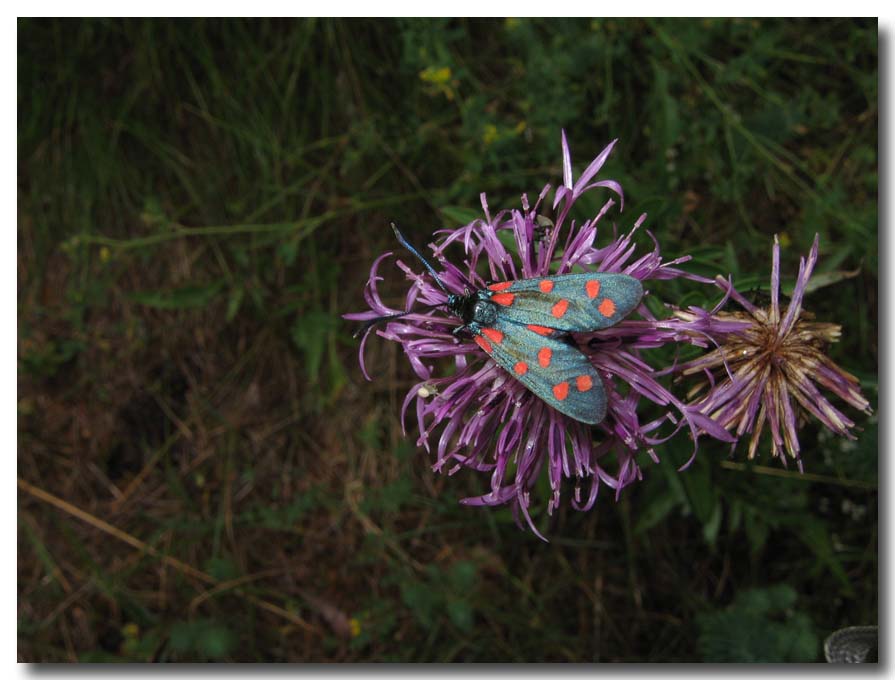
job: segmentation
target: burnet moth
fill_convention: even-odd
[[[604,419],[607,408],[605,388],[597,371],[569,337],[569,333],[594,331],[615,325],[639,305],[643,292],[641,281],[625,274],[605,273],[568,274],[494,283],[484,288],[461,295],[450,293],[432,266],[404,237],[393,222],[392,227],[399,242],[421,262],[447,296],[447,302],[426,308],[445,307],[464,323],[455,330],[454,335],[469,334],[477,345],[501,367],[554,409],[585,424],[598,424]],[[355,336],[360,335],[373,325],[413,313],[409,311],[368,320]]]

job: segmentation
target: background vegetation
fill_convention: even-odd
[[[768,284],[772,234],[780,233],[789,283],[815,232],[821,235],[820,271],[859,270],[858,275],[808,297],[808,309],[845,327],[833,358],[858,376],[875,408],[877,391],[877,22],[843,20],[509,20],[256,21],[20,21],[18,35],[19,659],[29,661],[570,661],[821,660],[821,640],[837,627],[877,622],[877,423],[855,414],[863,431],[855,444],[826,437],[812,424],[803,431],[806,474],[783,470],[765,448],[757,466],[709,445],[685,474],[674,472],[690,453],[685,437],[660,451],[662,464],[644,463],[644,481],[583,515],[568,508],[537,516],[551,543],[517,530],[509,511],[462,508],[456,500],[485,490],[488,479],[465,472],[450,478],[433,475],[425,455],[400,434],[399,405],[413,378],[391,343],[369,342],[370,384],[360,376],[351,326],[338,315],[363,308],[361,290],[374,256],[395,246],[386,222],[397,218],[416,242],[479,215],[478,193],[487,191],[491,207],[511,207],[561,177],[560,129],[567,129],[577,171],[616,136],[621,140],[605,171],[625,186],[626,210],[611,217],[625,229],[643,212],[667,255],[692,254],[694,272],[732,274],[742,288]],[[660,291],[670,302],[711,304],[704,292],[671,282]],[[402,279],[391,269],[384,290],[397,301]]]

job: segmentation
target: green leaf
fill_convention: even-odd
[[[427,584],[416,581],[406,581],[401,583],[400,587],[402,600],[417,620],[422,624],[429,627],[434,622],[434,613],[438,598],[432,588]]]
[[[328,374],[325,396],[327,400],[334,398],[348,381],[347,373],[335,345],[334,338],[335,334],[333,330],[329,337],[329,351]]]
[[[665,149],[673,147],[677,140],[679,133],[679,117],[676,98],[670,95],[669,88],[669,72],[658,60],[651,60],[654,75],[653,84],[653,95],[656,106],[654,110],[658,140]]]
[[[447,604],[447,612],[450,619],[458,628],[467,631],[471,629],[474,622],[474,611],[467,601],[459,599],[449,600]]]
[[[469,561],[464,560],[456,563],[451,567],[448,573],[448,580],[452,589],[460,593],[469,593],[474,589],[477,583],[477,569],[475,564]]]
[[[851,271],[839,270],[814,274],[806,285],[806,293],[810,293],[826,286],[832,285],[848,279],[857,277],[863,268],[859,267]],[[791,294],[792,288],[785,292]]]
[[[767,540],[770,528],[768,524],[761,515],[751,509],[747,509],[744,526],[751,553],[755,555],[761,551]]]
[[[245,292],[243,288],[238,287],[231,290],[225,314],[225,318],[228,323],[234,319],[241,305]]]
[[[237,640],[236,635],[221,623],[208,619],[201,619],[196,621],[178,622],[172,626],[169,633],[169,642],[171,650],[178,653],[191,660],[195,657],[211,659],[216,659],[226,656],[234,647]]]
[[[292,238],[277,245],[276,251],[278,256],[286,266],[292,266],[294,263],[297,255],[299,242],[298,239]]]
[[[371,491],[361,504],[362,509],[366,512],[382,513],[386,515],[393,515],[397,513],[412,499],[413,487],[411,480],[405,476],[385,485],[377,490]]]
[[[206,561],[204,567],[206,572],[219,581],[227,581],[236,578],[240,575],[240,569],[232,560],[220,557],[212,557]]]
[[[292,339],[298,349],[302,352],[308,377],[312,383],[318,383],[323,354],[326,348],[329,333],[333,332],[336,322],[331,314],[320,311],[312,311],[296,318],[292,328]]]
[[[696,461],[691,467],[681,473],[680,478],[691,510],[701,524],[705,525],[711,520],[717,503],[717,492],[712,483],[708,466]]]
[[[853,590],[847,574],[841,562],[834,552],[828,529],[823,522],[804,517],[797,523],[791,523],[789,527],[814,553],[818,558],[838,579],[848,594],[852,594]]]
[[[657,495],[654,495],[647,500],[644,506],[641,506],[639,518],[636,523],[633,530],[635,534],[642,534],[663,520],[669,515],[674,508],[679,506],[682,501],[680,495],[671,490]]]
[[[723,262],[727,271],[721,274],[723,276],[730,275],[736,278],[740,274],[738,260],[735,248],[732,240],[728,240],[725,245]]]
[[[21,371],[43,378],[52,376],[64,365],[82,351],[86,347],[86,343],[78,340],[63,339],[55,341],[49,341],[45,345],[36,347],[27,351],[23,351],[20,359],[21,363]]]
[[[730,607],[697,616],[696,620],[699,631],[698,644],[704,660],[708,662],[762,663],[809,662],[817,660],[819,642],[808,616],[793,610],[796,604],[796,593],[790,586],[782,584],[770,588],[749,590],[740,593]]]
[[[719,502],[714,505],[714,509],[709,519],[703,526],[703,534],[706,541],[710,546],[714,545],[716,540],[722,523],[723,515],[722,504]]]
[[[731,533],[736,532],[739,528],[743,518],[743,505],[739,500],[733,499],[728,507],[728,529]]]
[[[165,291],[150,291],[138,292],[131,294],[130,298],[137,303],[156,308],[173,310],[180,309],[201,308],[206,306],[211,302],[221,289],[221,282],[203,286],[187,286]]]
[[[227,628],[219,624],[214,624],[203,629],[200,633],[197,640],[197,647],[199,652],[208,658],[215,659],[226,656],[234,646],[236,640],[234,634]]]
[[[95,664],[100,663],[121,664],[128,660],[120,655],[100,650],[87,650],[78,655],[78,661],[81,663],[88,663]]]

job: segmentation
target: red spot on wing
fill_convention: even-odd
[[[504,335],[501,331],[491,328],[483,328],[482,333],[490,340],[495,343],[499,344],[503,341]]]
[[[544,347],[539,350],[538,355],[538,359],[540,366],[545,368],[549,366],[552,356],[552,350],[548,347]]]
[[[489,342],[484,338],[480,336],[475,336],[474,340],[485,352],[489,354],[492,352],[492,348]]]
[[[579,392],[584,392],[588,391],[592,388],[593,384],[592,378],[588,375],[581,375],[576,378],[576,385]]]
[[[593,279],[586,282],[586,292],[589,298],[592,299],[596,297],[599,293],[601,286],[600,280]]]
[[[495,292],[501,292],[507,290],[514,283],[511,281],[504,281],[506,282],[501,282],[490,285],[488,289]]]
[[[546,279],[539,282],[539,289],[544,293],[548,293],[552,291],[554,287],[554,282]]]
[[[504,306],[508,306],[512,304],[516,294],[510,293],[497,293],[491,297],[491,300],[496,303]]]
[[[553,316],[557,318],[561,318],[565,314],[567,310],[570,302],[566,299],[560,299],[552,308],[552,312]]]
[[[544,336],[548,336],[554,334],[554,329],[547,327],[531,324],[527,325],[527,327],[530,330],[540,335]]]
[[[520,376],[524,375],[528,370],[528,365],[524,362],[520,361],[515,364],[514,369],[515,373]]]
[[[616,306],[614,302],[609,298],[604,298],[600,303],[598,308],[601,314],[605,317],[609,317],[613,315],[616,310]]]
[[[567,397],[569,389],[569,382],[561,382],[553,387],[553,393],[557,400],[562,401]]]

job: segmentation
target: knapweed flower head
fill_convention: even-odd
[[[853,440],[854,423],[832,404],[821,390],[826,390],[855,408],[870,414],[869,402],[862,395],[856,378],[833,363],[825,354],[826,347],[840,338],[841,328],[838,324],[814,321],[814,315],[803,309],[803,302],[818,255],[819,237],[815,239],[807,260],[801,259],[799,272],[790,302],[780,305],[780,245],[774,237],[769,305],[763,308],[754,304],[719,277],[717,283],[743,311],[715,311],[711,314],[694,309],[676,311],[675,316],[695,326],[701,322],[703,332],[709,334],[717,344],[716,349],[676,368],[682,375],[702,378],[692,391],[696,397],[690,405],[739,437],[750,434],[748,456],[753,459],[766,424],[770,434],[772,454],[786,463],[785,451],[801,466],[801,451],[797,434],[800,425],[812,416],[836,434]]]
[[[603,246],[598,245],[599,228],[615,201],[610,197],[596,215],[577,225],[568,215],[582,194],[600,189],[614,193],[623,207],[623,188],[613,180],[596,178],[616,142],[608,145],[574,181],[568,143],[562,133],[563,179],[548,207],[549,183],[541,192],[532,206],[523,194],[520,208],[491,213],[484,193],[480,197],[484,216],[457,229],[440,231],[441,238],[430,246],[433,265],[445,289],[416,262],[395,261],[409,283],[402,310],[385,305],[379,293],[380,267],[393,253],[385,253],[374,261],[364,294],[369,310],[344,317],[366,322],[400,314],[375,331],[380,337],[399,343],[420,381],[406,394],[400,416],[405,427],[412,414],[419,432],[417,443],[435,454],[434,469],[452,474],[465,467],[490,475],[490,491],[461,501],[467,505],[511,505],[537,534],[529,513],[530,490],[541,473],[547,473],[551,489],[548,512],[559,505],[563,478],[574,483],[573,508],[591,509],[603,484],[617,493],[642,475],[634,456],[643,450],[657,461],[654,446],[664,440],[657,430],[665,423],[683,424],[729,441],[730,437],[701,414],[680,402],[660,382],[643,352],[673,342],[707,343],[697,332],[687,333],[688,322],[674,318],[660,323],[642,302],[630,317],[611,327],[568,336],[602,377],[608,401],[606,417],[594,428],[555,410],[497,365],[472,338],[454,333],[464,322],[446,311],[448,297],[499,283],[582,271],[625,274],[639,280],[648,296],[650,282],[681,277],[712,283],[677,268],[688,256],[665,262],[652,235],[653,249],[639,254],[633,238],[646,217],[642,215],[628,232],[619,236],[614,228]],[[643,401],[657,405],[651,421],[641,421]],[[365,376],[364,351],[372,327],[367,327],[360,348],[360,364]]]

